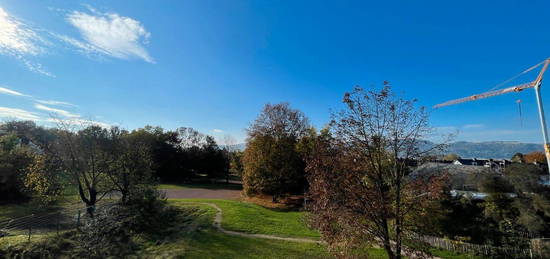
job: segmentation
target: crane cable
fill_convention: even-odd
[[[496,85],[488,91],[491,91],[501,87],[506,84],[517,78],[522,75],[527,73],[538,67],[546,62],[546,60],[543,61],[527,69],[512,77]]]
[[[519,99],[516,102],[518,105],[519,112],[520,126],[523,127],[522,110],[521,105],[522,101],[523,100]]]

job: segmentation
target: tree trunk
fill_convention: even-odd
[[[389,228],[388,223],[386,219],[384,219],[383,222],[383,227],[384,235],[382,239],[383,245],[384,248],[388,255],[388,258],[391,259],[400,259],[400,255],[396,255],[393,250],[391,246],[391,239],[389,233]]]
[[[397,258],[399,259],[401,258],[402,242],[402,225],[403,223],[401,215],[401,182],[397,180],[396,193],[396,215],[395,226],[395,230],[396,250],[395,248]]]

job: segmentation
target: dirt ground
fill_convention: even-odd
[[[241,190],[221,189],[214,189],[192,188],[185,189],[167,189],[163,190],[166,194],[166,198],[173,198],[204,199],[218,199],[237,200],[241,198]]]

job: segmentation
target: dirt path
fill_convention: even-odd
[[[231,231],[225,229],[221,226],[222,218],[222,210],[216,204],[210,203],[205,203],[185,202],[191,204],[202,204],[207,205],[217,210],[217,212],[213,224],[214,227],[221,232],[229,235],[253,238],[259,238],[277,240],[289,241],[307,243],[323,243],[318,240],[309,239],[305,238],[297,238],[283,237],[261,234],[253,234],[241,232]]]
[[[236,200],[240,199],[241,195],[241,190],[221,189],[215,189],[193,188],[187,188],[185,189],[162,189],[165,193],[167,198],[172,199],[184,198],[187,199],[215,199]]]
[[[192,202],[184,202],[190,204],[201,204],[209,206],[217,210],[214,221],[212,225],[219,231],[223,233],[228,235],[244,237],[253,238],[258,238],[276,240],[290,241],[295,242],[324,244],[323,241],[305,238],[296,238],[275,236],[271,235],[259,234],[253,234],[241,232],[227,230],[222,227],[221,224],[223,217],[223,212],[221,208],[214,203]],[[404,251],[402,251],[402,255],[411,258],[425,258],[442,259],[434,256],[429,256],[420,252],[407,253]],[[402,247],[405,249],[407,247]]]

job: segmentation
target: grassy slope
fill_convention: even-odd
[[[211,226],[216,210],[206,205],[193,205],[185,204],[180,201],[171,200],[170,202],[175,205],[180,207],[199,206],[204,213],[195,220],[201,224],[198,231],[187,233],[183,233],[180,239],[164,243],[159,245],[153,244],[144,250],[140,256],[152,258],[157,257],[210,258],[276,258],[334,258],[327,253],[326,249],[323,245],[315,244],[251,238],[231,236],[219,232],[213,228]],[[369,258],[387,258],[385,252],[379,249],[369,249]]]
[[[306,227],[303,221],[304,212],[288,212],[269,209],[253,204],[235,201],[195,199],[171,199],[169,202],[177,206],[197,206],[214,211],[214,209],[206,205],[184,205],[184,202],[204,202],[213,203],[219,206],[223,212],[222,226],[226,229],[243,232],[266,234],[281,236],[302,237],[315,239],[319,239],[319,233]],[[249,242],[250,245],[265,246],[261,241],[269,243],[272,242],[278,243],[280,241],[250,239],[238,237],[232,237],[215,232],[211,232],[204,236],[221,242],[236,242],[243,246],[234,251],[232,247],[227,247],[223,244],[219,244],[219,251],[208,251],[208,246],[201,243],[190,242],[192,248],[190,253],[204,254],[208,258],[217,257],[225,255],[229,256],[240,251],[248,251],[244,244],[237,242],[237,240],[243,240]],[[276,254],[269,254],[273,247],[265,247],[267,254],[261,254],[268,257],[262,258],[283,258],[277,257],[277,253],[284,255],[288,252],[287,249],[295,249],[297,245],[299,250],[313,256],[310,249],[314,248],[323,251],[320,255],[326,256],[326,252],[324,247],[318,245],[306,244],[287,243],[287,248],[279,248]],[[456,259],[470,258],[479,259],[484,258],[456,253],[433,248],[431,251],[433,255],[441,258]],[[387,258],[385,251],[381,249],[368,249],[369,258]],[[299,256],[295,255],[290,258],[302,258]],[[198,236],[201,240],[203,236]]]
[[[308,244],[282,241],[258,239],[231,236],[220,233],[211,227],[216,210],[206,205],[195,205],[183,204],[187,201],[216,203],[223,211],[223,227],[230,230],[252,233],[268,234],[282,236],[313,238],[318,239],[319,235],[316,231],[308,229],[303,223],[303,212],[282,211],[267,209],[257,205],[236,201],[214,200],[179,200],[168,200],[174,205],[183,207],[190,206],[201,208],[201,215],[196,218],[192,225],[193,230],[182,229],[178,235],[159,242],[143,244],[143,249],[140,253],[141,256],[150,258],[163,257],[207,258],[331,258],[327,253],[325,247],[317,244]],[[17,205],[8,205],[0,206],[0,220],[13,217],[24,216],[39,211],[32,203]],[[0,239],[0,247],[20,243],[28,241],[26,235],[8,237]],[[480,258],[456,254],[445,251],[434,251],[434,255],[444,258],[458,259],[463,258]],[[380,249],[369,249],[369,258],[387,258],[385,252]],[[58,208],[72,205],[77,199],[73,196],[59,204]],[[45,235],[33,235],[32,240],[34,242],[45,239]]]
[[[190,205],[175,201],[170,202],[179,207],[200,207],[202,212],[195,220],[195,231],[182,231],[179,237],[160,244],[149,244],[139,256],[151,258],[160,257],[177,258],[181,257],[188,258],[331,258],[324,247],[320,245],[281,241],[230,236],[219,232],[211,226],[216,210],[206,205]]]
[[[265,208],[255,204],[236,201],[222,200],[186,199],[174,199],[169,200],[175,204],[186,202],[207,202],[216,204],[222,209],[223,213],[222,227],[229,230],[251,233],[257,233],[281,236],[286,237],[299,237],[304,238],[319,239],[320,236],[318,232],[307,227],[304,221],[304,213],[295,211],[282,211]]]
[[[164,183],[158,185],[159,190],[160,189],[184,189],[193,188],[214,189],[225,189],[238,190],[242,190],[242,185],[238,184],[226,183],[195,183],[191,184],[171,183]]]

